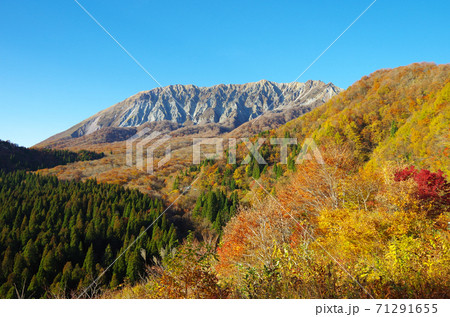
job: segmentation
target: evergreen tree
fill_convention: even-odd
[[[179,188],[179,178],[177,175],[174,181],[172,189],[174,190],[178,190]]]
[[[128,262],[126,274],[127,274],[127,279],[132,283],[139,281],[140,277],[140,272],[142,272],[144,267],[143,260],[141,256],[137,250],[130,254]]]
[[[260,167],[259,165],[255,160],[253,166],[252,177],[255,179],[259,179],[260,175]]]
[[[24,252],[24,258],[28,266],[32,266],[36,264],[38,260],[38,250],[37,248],[31,239],[29,239],[25,247]]]
[[[94,252],[93,245],[91,244],[86,254],[86,256],[82,267],[85,271],[87,276],[91,277],[95,275],[95,265]]]
[[[112,245],[108,244],[105,250],[103,258],[103,263],[105,267],[109,266],[114,260],[114,258],[111,246]]]
[[[212,191],[211,190],[208,194],[206,202],[206,218],[210,220],[212,223],[214,222],[219,208],[217,199],[216,194]]]

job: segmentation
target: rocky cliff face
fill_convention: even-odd
[[[210,87],[199,87],[192,85],[174,85],[141,92],[100,112],[69,129],[49,139],[76,138],[89,135],[99,130],[111,127],[118,128],[137,127],[149,122],[170,121],[183,126],[202,125],[216,123],[231,130],[249,121],[269,112],[278,112],[290,109],[290,113],[300,113],[291,110],[295,109],[304,109],[303,113],[325,102],[342,90],[331,83],[327,84],[320,81],[314,81],[310,80],[305,83],[280,84],[264,80],[258,82],[239,85],[235,84],[226,85],[222,84]]]

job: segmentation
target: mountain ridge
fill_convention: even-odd
[[[309,80],[304,83],[278,83],[266,80],[261,80],[257,82],[242,84],[220,84],[209,87],[201,87],[194,85],[172,85],[139,92],[99,112],[66,130],[51,137],[35,146],[50,146],[60,139],[70,140],[89,135],[106,128],[127,128],[138,127],[148,123],[167,121],[178,125],[178,128],[195,125],[202,126],[210,124],[218,124],[225,131],[230,131],[252,120],[270,112],[279,113],[285,111],[289,114],[287,119],[292,119],[301,114],[309,111],[340,93],[342,89],[331,83],[326,83],[316,80]]]

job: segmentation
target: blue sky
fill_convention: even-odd
[[[162,85],[177,84],[191,84],[207,86],[223,83],[245,83],[264,79],[280,82],[290,82],[296,79],[305,69],[373,0],[261,1],[214,1],[78,0]],[[26,146],[30,146],[81,121],[86,118],[140,91],[159,86],[97,26],[73,0],[8,1],[0,0],[0,137]],[[416,62],[431,61],[439,64],[450,62],[450,1],[378,0],[302,77],[297,81],[320,80],[345,88],[362,77],[380,68],[391,68]]]

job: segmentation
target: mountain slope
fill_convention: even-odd
[[[146,259],[152,260],[163,247],[170,248],[177,243],[177,229],[167,214],[160,216],[164,208],[162,200],[140,193],[136,190],[128,190],[119,186],[97,183],[94,179],[83,182],[68,182],[58,181],[56,177],[48,177],[22,171],[7,173],[0,171],[0,225],[2,232],[0,239],[0,256],[1,262],[0,283],[0,298],[14,298],[19,296],[18,289],[22,291],[22,297],[45,298],[64,297],[82,295],[84,290],[123,252],[127,253],[98,281],[101,288],[115,287],[125,280],[136,281],[145,271]],[[144,229],[153,223],[152,231],[144,235],[131,249],[128,241],[133,241]],[[141,248],[145,248],[147,257],[142,257]],[[90,296],[94,291],[91,287],[85,295]]]
[[[289,120],[322,104],[342,90],[331,83],[327,84],[320,81],[308,81],[304,83],[280,84],[264,80],[258,82],[239,85],[218,85],[210,87],[199,87],[192,85],[174,85],[142,92],[130,97],[123,101],[96,114],[67,130],[42,142],[37,146],[49,146],[62,139],[73,139],[88,135],[91,135],[106,128],[124,128],[135,127],[154,122],[167,121],[183,126],[217,124],[229,131],[241,125],[266,113],[273,111],[277,113],[285,112]],[[117,139],[111,141],[121,141],[124,137]],[[128,135],[122,132],[121,136]]]
[[[280,164],[280,147],[267,142],[261,145],[260,153],[270,166],[259,165],[254,159],[245,166],[242,161],[249,151],[243,144],[237,145],[237,164],[227,164],[226,159],[206,161],[200,166],[192,166],[178,172],[174,188],[193,187],[200,196],[190,210],[193,218],[208,221],[211,228],[220,234],[220,242],[209,245],[211,240],[194,243],[188,239],[180,246],[175,257],[164,262],[163,269],[142,284],[105,294],[106,298],[222,298],[449,298],[448,277],[450,273],[450,235],[448,230],[450,186],[449,182],[450,66],[420,63],[392,69],[382,69],[362,78],[337,97],[297,119],[275,130],[261,132],[250,139],[296,137],[301,145],[305,138],[314,138],[326,164],[306,159],[300,164],[294,164],[302,146],[289,146],[288,164]],[[202,178],[192,185],[200,172]],[[211,255],[209,250],[216,247],[216,253]],[[411,168],[406,165],[417,165],[418,169]],[[196,259],[200,254],[203,261]]]
[[[338,144],[347,143],[352,147],[355,157],[362,161],[382,162],[388,160],[401,160],[425,168],[436,170],[441,169],[449,175],[450,158],[448,153],[450,146],[449,140],[450,108],[449,96],[450,64],[437,65],[433,63],[416,63],[407,66],[380,70],[362,78],[337,97],[325,104],[280,128],[280,135],[289,130],[302,141],[305,137],[313,137],[318,141],[327,139]]]

